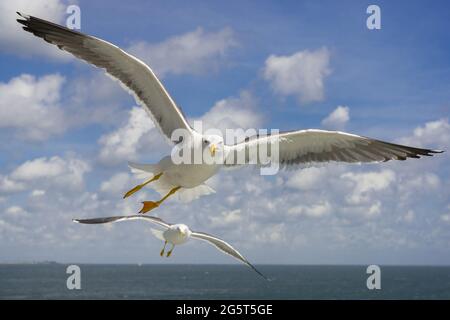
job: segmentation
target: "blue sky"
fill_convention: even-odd
[[[134,198],[122,200],[121,195],[138,181],[128,172],[127,161],[155,162],[169,150],[149,119],[121,87],[92,67],[62,54],[42,41],[22,32],[15,21],[18,10],[64,24],[66,6],[75,2],[81,9],[81,31],[114,43],[143,59],[155,70],[174,99],[190,119],[202,119],[211,126],[273,128],[284,130],[307,128],[339,129],[376,138],[418,146],[448,150],[450,145],[450,60],[448,2],[366,1],[226,1],[71,1],[56,0],[11,2],[0,0],[0,166],[0,262],[44,260],[91,262],[170,263],[231,263],[230,259],[203,244],[190,244],[176,249],[171,260],[161,260],[158,254],[161,243],[152,237],[148,226],[134,223],[95,228],[71,224],[71,218],[131,214],[139,210],[139,201],[153,199],[159,195],[149,189]],[[252,168],[224,172],[210,181],[217,193],[186,204],[171,200],[154,212],[170,222],[185,222],[194,229],[216,234],[231,242],[254,263],[397,264],[450,264],[450,214],[448,152],[433,158],[392,163],[357,166],[336,165],[283,172],[274,177],[262,177]],[[377,4],[381,9],[381,30],[367,30],[368,4]]]

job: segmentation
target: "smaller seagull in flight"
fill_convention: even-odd
[[[132,220],[144,220],[155,224],[165,229],[164,231],[153,229],[152,230],[153,235],[159,239],[164,241],[164,245],[160,253],[161,256],[163,256],[168,243],[172,245],[171,249],[167,252],[166,256],[169,257],[172,253],[175,245],[180,245],[186,243],[191,238],[205,241],[213,245],[218,249],[244,263],[250,267],[262,277],[267,280],[269,279],[259,271],[241,254],[228,243],[221,239],[206,233],[201,232],[191,231],[187,225],[183,224],[170,224],[157,217],[141,215],[133,215],[129,216],[117,216],[88,219],[73,219],[73,222],[84,224],[101,224]]]

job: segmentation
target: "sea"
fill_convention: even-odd
[[[68,264],[48,263],[44,264],[0,264],[0,299],[188,299],[260,299],[264,300],[285,299],[450,299],[450,266],[380,266],[379,288],[368,289],[367,280],[370,275],[366,272],[367,266],[295,265],[260,265],[256,267],[271,280],[265,280],[244,265],[109,265],[79,264],[79,289],[73,287],[75,282],[68,278],[75,274],[67,273]]]

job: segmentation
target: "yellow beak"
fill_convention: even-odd
[[[214,157],[216,152],[217,148],[215,144],[211,144],[209,148],[210,150],[211,156]]]

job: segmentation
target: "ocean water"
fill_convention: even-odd
[[[67,264],[28,264],[14,265],[0,265],[0,299],[450,299],[450,267],[385,266],[381,266],[381,290],[368,290],[366,284],[367,277],[366,266],[257,266],[273,281],[265,281],[245,266],[237,265],[81,265],[81,290],[68,290],[66,284],[67,276],[66,272]]]

